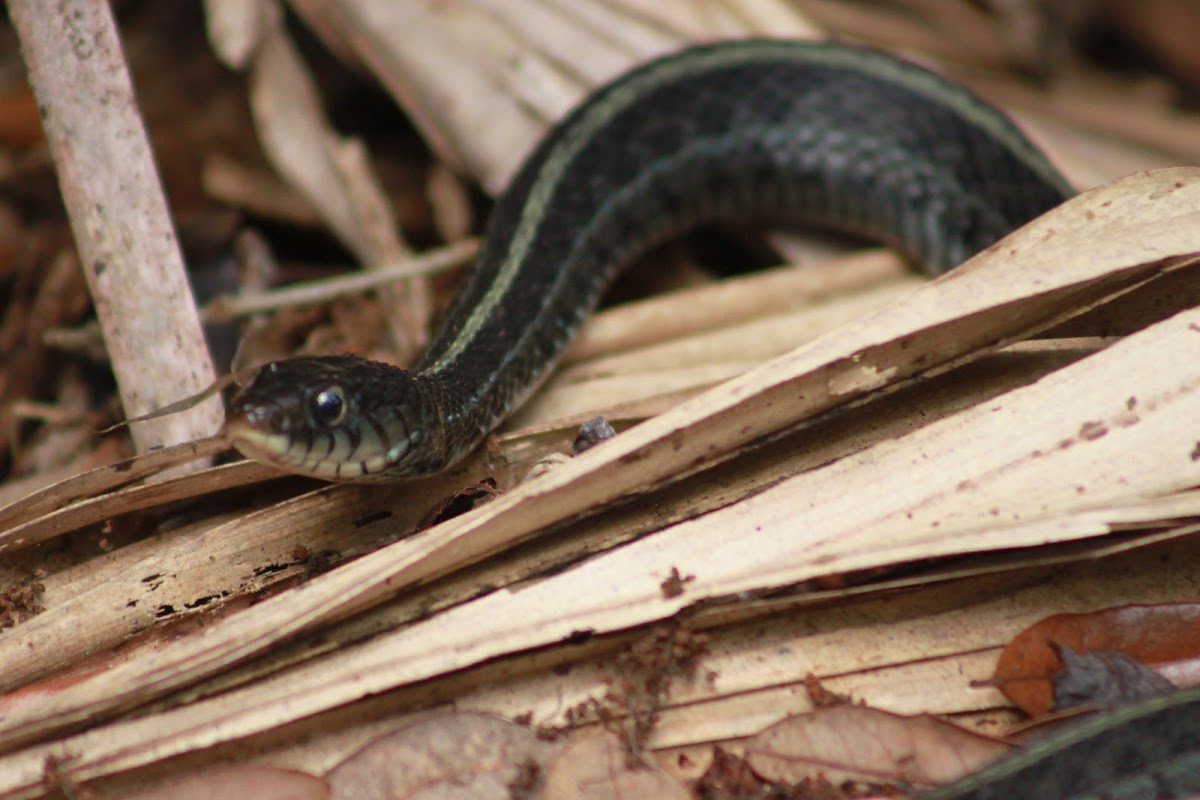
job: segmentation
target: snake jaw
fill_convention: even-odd
[[[287,436],[266,431],[256,427],[244,416],[227,416],[224,433],[229,443],[249,459],[274,465],[286,470],[294,472],[298,471],[299,464],[288,457],[290,440]]]

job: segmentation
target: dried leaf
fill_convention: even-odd
[[[526,774],[529,766],[543,763],[558,749],[558,745],[539,739],[531,728],[489,715],[472,713],[450,713],[429,718],[380,738],[358,751],[327,774],[333,799],[375,797],[393,800],[420,798],[424,800],[459,798],[466,800],[509,800],[511,786]]]
[[[119,796],[123,800],[210,800],[214,798],[252,797],[256,800],[327,800],[330,796],[330,787],[324,780],[299,771],[257,766],[217,766],[203,769],[183,777],[161,781],[148,788]]]
[[[624,798],[655,798],[659,800],[692,800],[693,796],[686,786],[658,767],[629,763],[627,752],[615,735],[605,731],[574,738],[547,768],[540,796],[541,800],[620,800]]]
[[[804,780],[822,778],[836,784],[845,781],[875,784],[902,781],[925,785],[947,783],[1006,753],[1010,746],[930,716],[903,716],[861,706],[841,705],[787,718],[746,741],[746,759],[757,774],[770,781],[797,784]]]
[[[1050,677],[1062,669],[1062,664],[1050,643],[1072,648],[1075,652],[1119,651],[1146,665],[1194,661],[1200,656],[1200,604],[1180,603],[1154,606],[1130,605],[1110,608],[1084,614],[1062,614],[1048,617],[1014,637],[1000,655],[993,678],[1007,697],[1031,717],[1043,716],[1054,705]]]
[[[264,17],[265,11],[260,3],[247,3],[240,0],[207,0],[205,4],[205,15],[210,43],[215,54],[227,65],[235,69],[243,68],[261,39],[264,27],[268,24]]]

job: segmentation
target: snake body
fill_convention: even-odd
[[[226,431],[245,455],[326,480],[404,479],[439,472],[471,452],[547,372],[620,267],[653,245],[701,223],[756,221],[795,223],[844,230],[888,243],[933,274],[946,270],[1062,201],[1072,193],[1065,179],[1008,118],[964,89],[918,66],[873,50],[828,43],[751,39],[696,46],[638,67],[596,91],[555,127],[529,156],[498,203],[476,264],[422,359],[409,371],[349,356],[289,359],[265,366],[233,402]]]
[[[807,224],[850,231],[889,243],[934,275],[948,269],[1070,196],[1065,179],[1008,118],[964,89],[914,65],[871,50],[840,45],[771,40],[745,40],[694,47],[636,68],[595,92],[553,129],[526,160],[497,206],[477,263],[423,358],[409,371],[351,356],[288,359],[265,366],[233,402],[226,432],[244,455],[327,480],[402,479],[438,472],[468,454],[546,373],[620,267],[659,241],[705,222],[757,220]],[[932,799],[1176,797],[1200,785],[1200,695],[1193,691],[1109,713],[928,796]]]
[[[1145,800],[1179,800],[1200,795],[1200,688],[1195,687],[1141,700],[1087,717],[1022,747],[997,762],[954,783],[917,796],[919,800]]]

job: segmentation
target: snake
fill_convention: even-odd
[[[409,370],[351,355],[296,357],[266,364],[231,402],[225,433],[242,454],[292,472],[330,481],[404,480],[435,474],[461,461],[539,385],[620,270],[656,245],[706,223],[803,225],[844,232],[888,244],[930,275],[942,274],[1074,194],[1066,178],[1010,118],[966,89],[919,65],[870,48],[837,43],[752,38],[691,46],[636,67],[594,91],[552,128],[526,158],[494,209],[476,262],[420,359]],[[1200,692],[1192,690],[1107,712],[924,797],[934,800],[1183,797],[1186,790],[1200,791]]]
[[[1084,718],[1028,744],[992,764],[953,783],[915,796],[920,800],[1172,800],[1200,796],[1200,687],[1193,687],[1137,700]]]
[[[932,275],[944,272],[1071,196],[1071,186],[1054,165],[1003,112],[930,70],[874,49],[837,43],[754,38],[695,45],[636,67],[593,92],[551,129],[526,158],[494,207],[476,262],[419,360],[409,370],[351,355],[296,357],[265,364],[231,402],[224,433],[240,453],[288,471],[330,481],[401,480],[436,474],[463,459],[540,384],[620,269],[656,245],[702,224],[743,223],[802,225],[845,232],[887,244]]]

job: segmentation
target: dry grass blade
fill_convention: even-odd
[[[113,519],[117,516],[231,488],[280,477],[279,471],[270,467],[244,462],[210,469],[188,476],[178,477],[152,485],[141,485],[107,493],[96,491],[114,472],[113,467],[104,467],[52,487],[32,497],[48,505],[58,504],[64,490],[77,487],[99,495],[35,515],[19,523],[15,520],[25,516],[26,504],[17,504],[10,509],[14,514],[14,524],[0,531],[0,553],[7,553],[38,544],[59,535]],[[185,463],[198,456],[213,455],[227,449],[227,444],[222,437],[212,437],[201,442],[175,446],[162,461],[146,457],[134,460],[139,471],[154,472],[163,463]],[[124,484],[137,479],[120,474]]]
[[[11,530],[13,526],[28,523],[36,517],[54,512],[82,499],[91,497],[141,479],[180,462],[213,455],[228,446],[220,436],[181,444],[132,459],[104,466],[73,477],[31,494],[0,508],[0,547],[11,546]]]
[[[270,599],[146,657],[8,708],[1,737],[9,746],[195,682],[285,639],[376,604],[404,585],[432,579],[507,547],[552,523],[719,461],[744,444],[917,373],[944,368],[1142,285],[1200,250],[1196,207],[1200,173],[1183,169],[1136,176],[1075,200],[1015,234],[956,273],[919,288],[911,296],[643,424],[484,507],[308,581],[304,593]],[[287,698],[287,715],[301,716],[507,653],[559,641],[578,629],[614,630],[669,616],[696,599],[789,585],[847,566],[829,561],[829,547],[853,529],[859,548],[855,568],[877,563],[869,536],[895,542],[982,521],[964,517],[954,498],[974,490],[973,507],[987,520],[997,492],[1028,491],[1013,479],[1041,458],[1054,471],[1091,469],[1086,496],[1031,469],[1042,491],[1032,507],[1041,514],[1115,496],[1169,491],[1196,479],[1194,461],[1167,428],[1197,395],[1178,391],[1194,380],[1185,366],[1165,371],[1150,355],[1168,353],[1185,365],[1200,362],[1193,312],[1185,311],[1005,399],[1007,413],[1038,420],[1037,411],[1063,407],[1054,393],[1083,387],[1073,413],[1105,424],[1105,435],[1056,413],[1026,431],[1038,441],[1019,441],[988,407],[970,410],[863,457],[803,475],[726,512],[679,526],[593,561],[570,573],[570,593],[551,578],[515,594],[494,594],[378,640],[353,654],[354,682],[331,679],[320,662],[257,696]],[[202,705],[191,707],[169,748],[158,739],[155,758],[262,730],[277,714]],[[987,430],[1000,437],[989,450],[926,476],[913,476],[913,458]],[[1118,470],[1097,471],[1083,447],[1146,453],[1161,469],[1116,459],[1102,463],[1136,467],[1137,482]],[[664,598],[655,575],[671,564],[698,579],[682,598]],[[1141,397],[1137,424],[1123,425],[1115,415],[1131,394]],[[874,488],[872,504],[844,490],[844,474]],[[938,537],[922,554],[960,552],[957,539]],[[798,509],[792,491],[824,480],[843,488],[800,492],[808,501]],[[206,707],[224,719],[220,726],[194,726]],[[770,537],[738,529],[776,518]],[[104,757],[90,745],[75,752],[96,753],[80,773],[90,775]],[[30,775],[28,756],[13,755],[14,775]],[[171,713],[153,718],[158,738],[170,729]],[[1075,448],[1055,446],[1072,434],[1079,438]],[[794,530],[811,531],[815,540],[796,539]],[[1113,383],[1114,370],[1137,388]],[[910,513],[919,514],[918,524],[898,524]],[[563,607],[566,596],[579,597],[579,607]],[[520,621],[516,627],[498,629],[497,620]],[[297,698],[291,680],[310,687]]]
[[[308,1],[295,4],[326,42],[355,42],[357,54],[412,117],[443,160],[479,180],[491,193],[499,193],[542,132],[599,82],[615,76],[638,61],[676,49],[692,39],[771,32],[777,35],[812,35],[814,31],[794,8],[778,2],[758,2],[759,8],[749,11],[742,3],[707,3],[704,11],[681,4],[660,9],[644,4],[592,4],[603,8],[529,0],[446,4],[414,3],[392,4],[353,0],[328,7]],[[422,36],[407,35],[421,29]]]
[[[261,34],[249,67],[251,107],[266,154],[277,169],[320,214],[342,241],[369,269],[401,261],[409,253],[394,224],[395,214],[374,173],[360,141],[337,135],[324,113],[315,83],[284,27],[275,2],[261,4]],[[429,305],[425,280],[412,277],[401,286],[382,289],[397,317],[392,320],[393,344],[399,352],[411,355],[424,340]]]

